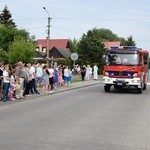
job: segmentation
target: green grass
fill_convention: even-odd
[[[81,76],[79,75],[74,76],[73,74],[72,79],[72,83],[79,82],[81,81]]]

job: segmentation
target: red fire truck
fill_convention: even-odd
[[[109,92],[111,88],[111,86],[114,86],[115,89],[126,88],[132,88],[132,87],[136,89],[137,93],[142,93],[142,90],[145,90],[147,85],[148,77],[149,52],[140,48],[137,48],[133,46],[126,46],[122,47],[111,47],[110,49],[106,50],[105,57],[105,63],[103,71],[103,83],[105,84],[104,87],[105,92]]]

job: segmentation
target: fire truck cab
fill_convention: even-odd
[[[122,47],[111,47],[110,49],[106,50],[105,57],[105,63],[103,71],[103,83],[105,84],[104,87],[105,92],[109,92],[111,88],[111,86],[114,86],[115,89],[125,88],[130,88],[132,87],[137,89],[137,93],[142,93],[142,90],[145,90],[147,85],[148,76],[149,52],[140,48],[137,48],[133,46],[126,46]]]

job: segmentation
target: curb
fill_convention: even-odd
[[[63,93],[64,92],[73,90],[82,88],[91,86],[95,85],[102,84],[102,81],[97,81],[99,82],[95,81],[95,83],[88,84],[84,85],[83,86],[81,82],[81,86],[77,85],[79,86],[75,86],[71,85],[71,87],[64,87],[66,88],[61,87],[64,89],[59,89],[57,90],[51,94],[45,94],[41,93],[43,94],[33,96],[32,99],[34,99],[40,96],[40,97],[44,96],[48,96],[59,93]],[[27,100],[31,98],[29,97],[26,98]],[[75,84],[77,83],[72,83]]]
[[[94,83],[80,86],[74,87],[69,88],[69,87],[66,89],[65,89],[58,91],[57,91],[53,93],[57,93],[69,91],[76,89],[78,89],[91,86],[95,85],[102,84],[101,82],[96,82],[98,83]]]
[[[77,89],[81,89],[82,88],[91,86],[95,85],[102,84],[102,81],[100,80],[96,81],[93,81],[93,83],[87,83],[91,81],[85,81],[86,84],[84,85],[83,86],[81,82],[83,81],[79,82],[81,81],[75,83],[71,83],[71,86],[69,87],[63,87],[55,91],[54,93],[50,94],[46,94],[42,93],[38,95],[36,94],[25,98],[25,99],[10,101],[6,102],[0,101],[0,105],[2,106],[15,103],[18,102],[23,102],[23,101],[36,99],[38,97],[48,96],[59,93],[73,90]]]

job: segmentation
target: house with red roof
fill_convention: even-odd
[[[69,40],[67,39],[50,39],[49,44],[49,58],[53,57],[56,58],[69,58],[71,54],[71,53],[68,47],[69,43]],[[36,53],[42,52],[46,54],[47,56],[47,39],[38,39],[36,45]]]
[[[103,41],[103,43],[105,46],[105,48],[109,49],[114,46],[119,47],[121,45],[121,41]]]
[[[49,48],[50,51],[53,47],[64,49],[68,49],[69,40],[67,39],[50,39],[49,46],[50,50]],[[38,39],[36,45],[36,50],[39,51],[47,52],[47,39]]]
[[[56,59],[69,58],[71,55],[71,53],[68,47],[69,43],[69,40],[67,39],[50,39],[49,46],[50,50],[49,48],[49,58],[58,58]],[[47,39],[38,39],[36,45],[36,55],[35,57],[39,59],[41,56],[41,60],[42,59],[47,57]],[[121,45],[121,41],[108,41],[104,40],[103,42],[105,46],[105,48],[109,49],[114,46],[120,47],[119,46]],[[45,54],[45,55],[43,54],[44,52]]]

